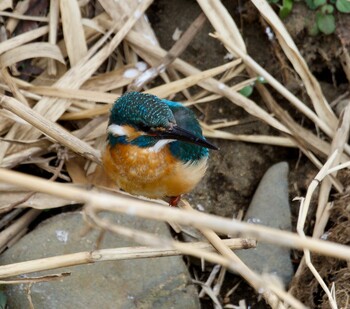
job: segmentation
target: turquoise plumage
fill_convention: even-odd
[[[108,128],[108,142],[103,157],[106,172],[114,179],[119,187],[132,194],[155,198],[169,197],[174,198],[193,189],[203,176],[206,168],[209,154],[208,148],[218,149],[203,137],[201,127],[193,112],[179,103],[159,98],[153,95],[131,92],[123,95],[117,100],[111,110]]]

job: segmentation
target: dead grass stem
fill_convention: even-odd
[[[86,204],[85,215],[89,222],[106,230],[116,232],[155,248],[125,248],[100,250],[0,266],[0,279],[31,272],[100,261],[181,254],[187,254],[203,258],[237,272],[254,288],[261,291],[267,302],[274,308],[304,308],[303,304],[275,285],[245,266],[231,250],[248,242],[241,240],[221,240],[216,233],[235,234],[282,246],[304,250],[305,256],[298,272],[307,264],[325,290],[334,309],[336,305],[332,297],[332,292],[323,282],[310,260],[310,252],[350,260],[350,247],[319,239],[327,224],[331,205],[328,198],[333,187],[340,193],[345,187],[337,177],[336,171],[349,165],[350,148],[348,142],[350,111],[349,106],[337,120],[319,85],[283,24],[265,0],[252,0],[260,14],[273,29],[283,52],[300,78],[311,103],[310,107],[289,90],[248,54],[244,39],[231,15],[219,0],[197,0],[202,12],[171,50],[162,49],[149,22],[143,16],[153,0],[119,2],[108,0],[99,0],[101,6],[94,16],[84,15],[85,4],[77,0],[51,0],[48,17],[27,15],[30,0],[19,1],[12,10],[12,0],[2,0],[0,4],[0,15],[4,20],[0,50],[0,64],[2,71],[0,78],[0,171],[0,182],[11,184],[15,187],[48,194],[62,198],[52,202],[52,207],[62,204],[62,199]],[[126,86],[169,99],[181,92],[187,100],[184,105],[193,105],[201,110],[204,103],[216,104],[216,100],[223,98],[242,108],[251,116],[277,130],[280,136],[233,134],[227,128],[238,123],[229,119],[216,124],[201,123],[206,137],[298,148],[321,171],[310,186],[299,215],[298,234],[245,223],[194,211],[185,203],[185,209],[176,209],[160,206],[153,202],[129,198],[124,195],[101,193],[16,172],[10,170],[25,162],[34,164],[39,168],[56,173],[43,156],[54,153],[59,160],[58,144],[74,153],[65,164],[69,176],[60,173],[64,179],[86,184],[99,175],[100,156],[110,105],[125,91]],[[190,225],[198,228],[218,251],[210,253],[208,244],[186,244],[109,224],[98,216],[101,211],[120,213],[182,225]],[[207,18],[215,30],[213,36],[234,56],[234,60],[203,71],[181,59],[181,55]],[[0,233],[0,251],[24,234],[28,225],[41,210],[31,209],[16,219],[12,225]],[[294,121],[291,113],[280,106],[266,87],[260,83],[261,77],[290,103],[290,110],[296,109],[301,115],[308,118],[325,134],[326,138]],[[312,193],[322,180],[313,237],[307,237],[304,233],[305,221]],[[29,81],[25,81],[16,64],[27,59],[42,72]],[[268,108],[268,112],[251,99],[240,94],[238,90],[251,85],[255,86]],[[47,23],[17,35],[13,35],[22,20]],[[344,49],[341,56],[345,73],[349,76],[350,56]],[[208,291],[216,303],[219,298],[210,287]],[[14,187],[0,191],[16,194]],[[150,81],[159,75],[161,79],[155,85]],[[18,192],[18,202],[23,194]],[[42,41],[48,33],[47,41]]]

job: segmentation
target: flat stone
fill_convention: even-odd
[[[287,162],[281,162],[270,167],[263,177],[254,195],[245,217],[245,221],[256,224],[260,224],[266,226],[276,228],[287,231],[291,231],[291,216],[288,195],[288,172],[289,170]],[[260,242],[255,249],[243,250],[238,251],[237,254],[248,266],[259,273],[267,273],[275,275],[280,278],[285,285],[288,285],[294,273],[290,257],[290,249]]]
[[[184,262],[180,256],[168,257],[102,262],[30,274],[28,277],[65,272],[71,272],[70,276],[58,281],[36,283],[31,288],[31,296],[35,309],[48,308],[126,308],[200,308],[197,292],[191,280]],[[99,234],[95,229],[84,236],[80,236],[85,227],[81,213],[64,213],[45,221],[3,254],[0,259],[1,265],[82,251],[90,251],[94,249]],[[166,225],[158,222],[138,219],[120,215],[108,215],[109,220],[113,220],[121,225],[162,235],[171,235]],[[26,295],[26,284],[4,286],[8,299],[8,308],[28,308],[29,304]],[[100,248],[113,248],[139,245],[118,235],[107,232],[102,240]]]

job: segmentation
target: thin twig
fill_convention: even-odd
[[[293,233],[258,225],[251,224],[221,217],[198,212],[194,215],[182,210],[178,209],[160,206],[153,202],[109,194],[89,191],[75,187],[68,186],[64,184],[51,182],[40,178],[4,169],[0,169],[0,181],[19,186],[35,191],[47,193],[67,199],[89,204],[97,211],[109,211],[130,214],[140,217],[162,221],[170,221],[185,225],[190,225],[198,227],[205,227],[221,233],[228,234],[240,233],[248,238],[252,237],[262,241],[278,245],[296,248],[300,249],[305,248],[318,253],[343,259],[350,259],[350,248],[347,246],[308,237],[302,238]]]
[[[328,173],[329,175],[329,169],[332,165],[337,156],[338,150],[334,151],[320,171],[318,173],[310,185],[307,192],[305,199],[302,199],[301,202],[297,226],[297,231],[300,236],[305,238],[304,227],[307,214],[310,204],[311,198],[315,190],[319,184]],[[312,263],[310,251],[308,249],[304,249],[305,262],[308,267],[327,295],[331,306],[334,309],[338,308],[336,302],[327,286],[322,278]],[[298,266],[302,268],[303,263]]]
[[[133,247],[126,247],[122,248],[117,248],[103,249],[56,256],[22,262],[4,265],[0,266],[0,278],[5,278],[25,274],[65,267],[69,267],[73,266],[98,262],[136,259],[160,257],[173,256],[182,254],[182,252],[176,249],[168,248]],[[229,248],[234,249],[242,248],[242,244],[245,240],[237,239],[231,239],[223,241]],[[192,246],[194,249],[205,250],[212,250],[212,245],[203,242],[189,243],[188,246]]]
[[[282,290],[279,286],[275,285],[271,282],[268,283],[260,276],[252,270],[246,265],[243,262],[236,254],[227,247],[215,232],[209,229],[205,228],[199,228],[199,230],[218,251],[225,257],[231,260],[237,266],[236,270],[257,292],[262,294],[267,302],[274,308],[278,305],[280,309],[284,308],[284,306],[280,304],[280,300],[278,299],[283,299],[286,303],[290,305],[294,308],[307,308],[291,295]],[[190,213],[195,212],[191,206],[186,201],[182,200],[182,207]]]
[[[147,70],[136,79],[128,88],[129,90],[138,91],[147,83],[148,83],[158,76],[160,72],[164,71],[187,47],[190,43],[194,37],[204,24],[206,20],[205,14],[201,13],[193,22],[178,41],[176,42],[166,55],[158,64]]]

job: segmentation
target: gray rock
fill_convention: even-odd
[[[162,257],[145,259],[101,262],[88,265],[84,265],[32,274],[29,276],[66,272],[72,272],[71,276],[67,277],[60,281],[43,282],[34,284],[31,289],[31,295],[35,309],[48,308],[142,308],[199,308],[198,296],[195,288],[190,282],[190,278],[184,263],[181,257]],[[83,251],[93,251],[99,233],[95,230],[82,237],[81,234],[84,224],[80,213],[65,213],[47,220],[33,231],[27,235],[1,256],[1,265],[40,258]],[[117,222],[128,227],[164,235],[170,235],[166,225],[162,223],[137,219],[119,215],[113,215]],[[5,286],[9,308],[28,308],[29,306],[25,291],[26,285]],[[114,234],[106,233],[101,244],[101,248],[108,248],[132,246],[138,245]]]
[[[288,195],[288,165],[285,161],[271,166],[263,177],[255,193],[245,217],[245,221],[253,223],[289,231],[291,230],[291,216]],[[264,243],[259,243],[255,249],[243,250],[238,251],[237,254],[250,268],[260,273],[269,273],[275,275],[281,279],[283,283],[287,286],[293,275],[293,269],[290,258],[290,249]]]

